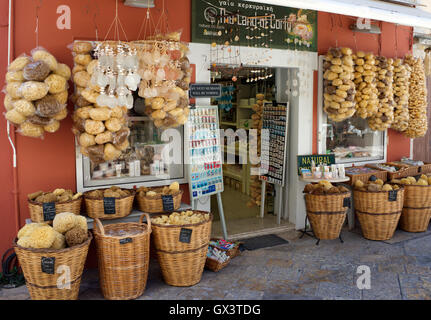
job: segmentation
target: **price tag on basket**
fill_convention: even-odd
[[[189,243],[191,242],[191,238],[193,230],[191,229],[182,228],[180,232],[179,241],[183,243]]]
[[[116,199],[111,197],[105,197],[103,201],[104,201],[104,213],[108,215],[111,215],[116,214],[116,208],[115,203]]]
[[[176,210],[174,209],[174,205],[173,196],[172,195],[162,195],[163,209],[166,212],[170,212]]]
[[[56,215],[56,208],[55,203],[51,202],[53,203],[43,203],[43,211],[44,221],[50,221],[54,219]]]
[[[124,239],[120,239],[120,244],[122,245],[126,244],[134,242],[133,241],[133,239],[131,238],[126,238]]]
[[[393,191],[389,191],[388,200],[392,202],[395,201],[397,201],[397,198],[398,190],[391,190]]]
[[[55,257],[42,257],[41,260],[41,268],[43,273],[50,274],[54,274],[55,272]]]

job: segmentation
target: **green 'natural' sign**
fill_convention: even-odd
[[[192,0],[192,42],[218,44],[222,44],[228,41],[228,45],[298,50],[317,52],[317,11],[300,9],[236,0]]]
[[[335,164],[335,155],[333,154],[326,154],[324,155],[305,155],[297,156],[297,160],[298,174],[301,175],[301,169],[311,169],[311,165],[313,159],[317,167],[320,163],[330,166],[331,164]]]

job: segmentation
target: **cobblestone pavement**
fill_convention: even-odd
[[[355,232],[343,231],[344,244],[337,240],[327,241],[322,240],[317,247],[315,238],[306,237],[299,239],[299,233],[294,231],[280,235],[289,240],[289,244],[252,251],[246,251],[232,261],[229,266],[218,273],[205,271],[201,282],[194,287],[184,288],[171,287],[164,284],[157,262],[151,262],[147,287],[143,296],[139,298],[144,300],[153,299],[189,299],[193,300],[210,299],[339,299],[431,299],[431,235],[415,235],[416,238],[393,244],[367,240]],[[99,287],[97,270],[86,270],[83,277],[79,298],[84,300],[93,299],[103,299]],[[13,300],[30,299],[25,286],[17,289],[7,290],[0,290],[0,300]],[[371,269],[371,288],[360,290],[357,286],[357,280],[362,275],[357,273],[357,268],[364,265]]]

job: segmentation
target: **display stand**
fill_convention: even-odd
[[[276,191],[279,195],[278,204],[277,224],[281,225],[281,217],[283,210],[283,195],[287,193],[285,185],[287,162],[288,134],[288,103],[280,103],[275,102],[264,104],[262,130],[269,130],[269,141],[262,141],[261,148],[261,158],[266,159],[262,161],[260,171],[266,174],[259,176],[262,182],[261,191],[261,200],[260,217],[263,218],[265,209],[266,182],[275,184]]]
[[[298,238],[301,239],[305,236],[303,235],[307,235],[313,238],[317,239],[316,245],[319,245],[321,239],[317,238],[314,234],[312,229],[308,230],[307,229],[307,225],[308,217],[306,214],[305,221],[305,226],[303,230],[300,230],[301,234],[302,235]],[[344,241],[341,236],[341,232],[339,238],[339,239],[341,243],[344,243]]]
[[[186,159],[190,192],[190,196],[193,210],[196,209],[198,199],[216,194],[218,206],[223,235],[226,240],[228,237],[221,195],[224,190],[222,163],[222,157],[219,131],[218,106],[206,106],[204,107],[195,107],[191,109],[188,121],[185,125],[186,153]]]

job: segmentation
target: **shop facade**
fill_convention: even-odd
[[[321,134],[324,121],[318,99],[319,86],[318,65],[319,55],[323,55],[332,47],[348,47],[355,51],[360,50],[389,57],[401,57],[412,52],[413,40],[413,27],[401,26],[388,22],[377,22],[381,30],[381,35],[354,32],[348,27],[356,22],[357,18],[318,11],[317,16],[317,52],[272,49],[271,59],[264,67],[287,68],[291,77],[297,79],[300,84],[300,94],[289,99],[291,110],[289,124],[289,151],[288,164],[290,173],[284,195],[284,208],[282,217],[292,223],[296,229],[304,228],[305,206],[302,192],[304,185],[296,174],[297,170],[296,156],[325,152]],[[55,135],[48,136],[43,140],[26,138],[12,132],[11,138],[16,147],[17,167],[12,169],[13,154],[5,129],[0,132],[0,145],[4,151],[0,155],[2,166],[0,178],[3,184],[3,191],[0,199],[3,206],[0,248],[1,252],[5,251],[10,245],[18,230],[29,216],[27,205],[27,195],[37,190],[53,190],[58,187],[77,190],[77,156],[74,136],[71,130],[72,121],[69,117]],[[70,28],[58,24],[58,20],[64,12],[58,9],[65,3],[58,0],[54,0],[38,6],[38,2],[32,3],[33,9],[29,10],[27,1],[13,1],[13,22],[11,38],[12,59],[39,45],[47,49],[62,61],[72,66],[72,56],[67,46],[75,40],[95,40],[97,36],[102,39],[112,20],[112,14],[115,9],[115,2],[78,0],[69,3],[71,23]],[[180,1],[166,1],[169,25],[172,30],[182,29],[182,41],[192,42],[191,0]],[[381,162],[398,160],[403,157],[412,157],[412,140],[389,128],[384,141],[384,157]],[[209,62],[210,44],[190,43],[190,60],[194,67],[195,73],[192,81],[206,83],[210,81]],[[142,10],[121,5],[120,14],[129,39],[136,39],[140,33],[138,27],[145,16]],[[0,41],[3,48],[0,52],[1,63],[0,70],[2,74],[6,73],[8,54],[7,50],[8,38],[7,28],[1,28]],[[8,0],[1,0],[2,25],[7,25]],[[241,53],[245,56],[262,55],[263,49],[243,48]],[[188,185],[184,182],[181,186],[184,192],[183,202],[190,202]],[[209,105],[209,100],[196,100],[197,105]],[[1,127],[6,129],[6,120],[1,117]],[[206,203],[201,209],[212,210]],[[34,31],[37,25],[38,31],[37,37]],[[69,111],[73,111],[73,106],[69,104]]]

